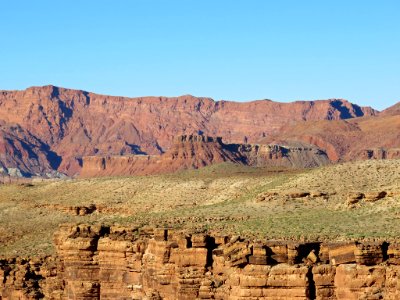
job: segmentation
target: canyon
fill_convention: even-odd
[[[159,155],[169,151],[178,136],[198,134],[222,138],[226,144],[276,144],[287,147],[292,141],[311,144],[326,152],[331,160],[351,159],[359,155],[344,154],[342,150],[359,138],[357,130],[353,130],[343,146],[340,141],[332,142],[333,137],[327,137],[317,132],[293,136],[287,133],[306,124],[349,124],[344,120],[369,118],[370,122],[364,122],[368,128],[378,130],[374,122],[381,120],[381,113],[369,107],[361,107],[341,99],[337,99],[283,103],[266,100],[246,102],[221,101],[188,95],[177,97],[148,97],[130,98],[100,95],[84,91],[67,89],[53,86],[32,87],[22,91],[0,91],[0,165],[3,174],[10,175],[59,177],[61,173],[71,176],[81,173],[83,157],[94,156]],[[368,147],[387,147],[396,148],[399,144],[391,138],[382,144],[375,141],[369,142]],[[282,134],[284,143],[271,143],[274,136]],[[387,118],[398,119],[397,109],[392,108],[392,114],[386,113]],[[366,141],[370,134],[363,134]]]
[[[334,99],[285,103],[263,100],[242,103],[187,95],[176,97],[145,97],[133,98],[109,96],[52,86],[30,87],[23,91],[0,91],[0,184],[0,208],[0,300],[133,299],[141,300],[204,299],[309,299],[328,300],[351,299],[400,299],[400,249],[397,221],[400,215],[400,110],[398,104],[380,112],[368,107],[361,107],[342,99]]]
[[[400,48],[400,1],[130,1],[1,1],[0,96],[0,300],[400,300],[400,90],[399,86]]]

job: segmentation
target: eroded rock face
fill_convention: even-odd
[[[272,144],[273,145],[262,145],[242,144],[238,146],[238,152],[246,159],[244,159],[248,165],[261,167],[270,166],[279,166],[301,168],[315,167],[325,165],[329,163],[329,159],[326,153],[317,147],[309,145],[297,146],[288,146]]]
[[[263,139],[263,143],[278,143],[303,142],[314,145],[326,152],[330,160],[334,162],[354,160],[379,159],[396,159],[400,158],[400,145],[398,137],[398,133],[400,128],[400,112],[394,109],[390,114],[384,113],[377,116],[364,117],[345,120],[297,122],[282,127],[280,131]]]
[[[161,155],[155,155],[151,156],[147,155],[115,156],[92,156],[83,158],[83,166],[80,177],[106,176],[115,175],[142,175],[166,173],[181,170],[193,168],[199,168],[216,163],[229,162],[242,163],[243,159],[237,151],[232,151],[229,146],[222,143],[222,139],[218,137],[215,138],[202,135],[183,135],[176,138],[174,143],[170,150]]]
[[[48,258],[36,259],[26,259],[22,258],[6,259],[0,259],[0,299],[8,300],[21,299],[65,299],[64,296],[65,283],[63,279],[63,265],[57,258],[47,257]]]
[[[57,168],[60,161],[56,154],[51,151],[46,145],[20,126],[5,124],[0,118],[0,177],[6,176],[17,177],[23,177],[28,175],[41,174],[46,174]]]
[[[398,299],[400,292],[398,282],[400,278],[399,249],[397,244],[357,242],[349,243],[302,243],[283,241],[249,241],[236,236],[231,237],[206,234],[190,234],[176,230],[158,228],[114,227],[79,225],[63,225],[55,237],[57,256],[38,259],[0,259],[0,299],[197,299],[331,299]]]
[[[377,148],[373,149],[368,149],[361,152],[360,157],[363,159],[399,159],[400,157],[400,148]]]
[[[81,177],[85,177],[119,175],[142,175],[166,173],[187,169],[198,168],[218,163],[229,162],[253,166],[277,166],[291,168],[301,168],[314,167],[328,164],[329,160],[326,153],[315,147],[289,147],[277,145],[228,144],[224,144],[221,137],[211,137],[203,135],[183,135],[176,138],[174,143],[168,151],[161,155],[101,156],[92,156],[83,158],[83,167],[81,173]]]
[[[37,142],[41,143],[45,146],[37,150],[35,142],[27,145],[31,151],[49,152],[54,155],[45,159],[40,155],[38,161],[42,169],[28,162],[32,157],[24,154],[22,161],[7,161],[9,153],[5,151],[6,158],[0,157],[0,162],[7,162],[6,168],[19,168],[26,167],[26,171],[34,174],[38,171],[43,171],[49,165],[54,169],[73,176],[80,171],[80,157],[96,155],[159,154],[171,148],[175,136],[195,133],[200,131],[207,135],[221,136],[230,143],[254,143],[266,136],[278,132],[289,123],[310,120],[332,120],[374,115],[378,112],[368,107],[360,107],[345,100],[337,99],[314,101],[298,101],[291,103],[282,103],[265,100],[240,103],[228,101],[215,101],[209,98],[200,98],[188,95],[177,97],[152,97],[130,98],[106,96],[78,90],[65,89],[53,86],[32,87],[22,91],[0,91],[0,121],[7,126],[18,126],[35,138]]]

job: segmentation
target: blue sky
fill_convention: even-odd
[[[23,89],[29,86],[50,84],[107,94],[129,96],[160,95],[171,96],[190,94],[221,99],[242,101],[266,98],[279,101],[307,100],[333,98],[344,98],[356,103],[382,109],[400,101],[400,1],[284,1],[169,0],[124,0],[107,1],[103,0],[25,1],[0,1],[0,89]]]

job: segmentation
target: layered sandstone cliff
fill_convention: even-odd
[[[270,145],[257,144],[253,145],[249,144],[239,144],[237,150],[242,156],[247,165],[260,167],[271,166],[276,166],[292,168],[308,168],[321,166],[329,163],[329,159],[326,153],[322,150],[314,146],[302,144],[300,145],[278,145],[274,144]]]
[[[51,86],[29,88],[23,91],[0,91],[0,121],[8,126],[20,126],[24,131],[23,136],[32,136],[43,147],[35,147],[35,143],[27,143],[22,146],[15,142],[16,148],[21,154],[21,159],[16,161],[11,160],[9,151],[0,152],[5,157],[0,157],[0,162],[7,168],[18,168],[29,174],[46,173],[51,169],[73,175],[80,171],[80,157],[96,155],[160,154],[170,149],[176,136],[200,131],[207,135],[222,136],[228,143],[256,143],[262,138],[278,132],[283,128],[293,123],[314,120],[335,120],[374,115],[378,112],[368,107],[360,107],[345,100],[336,99],[316,101],[298,101],[290,103],[282,103],[265,100],[241,103],[228,101],[215,101],[209,98],[199,98],[188,95],[177,97],[152,97],[130,98],[106,96],[83,91],[67,89]],[[40,158],[33,161],[41,167],[36,166],[32,161],[32,156],[28,153],[35,154]]]
[[[217,163],[228,162],[260,167],[273,166],[292,168],[302,168],[322,166],[328,164],[329,160],[325,152],[315,147],[309,146],[300,146],[294,147],[275,145],[229,144],[224,144],[221,137],[211,137],[203,135],[184,135],[176,138],[174,143],[168,151],[161,155],[98,156],[83,157],[82,161],[83,165],[80,177],[110,176],[119,175],[142,175],[168,173],[186,169],[195,169]]]
[[[400,295],[400,247],[397,243],[369,242],[313,243],[263,240],[251,241],[235,236],[220,236],[216,234],[188,233],[170,229],[111,226],[63,225],[55,237],[57,256],[38,259],[0,259],[0,297],[5,300],[16,299],[241,299],[346,299],[398,299]]]
[[[313,121],[293,124],[284,128],[278,133],[263,139],[263,143],[280,143],[303,142],[314,145],[325,150],[332,162],[365,159],[381,159],[400,158],[398,151],[400,144],[399,136],[400,126],[400,115],[399,110],[391,109],[378,116],[358,118],[347,120],[321,121]]]

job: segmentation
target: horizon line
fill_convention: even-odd
[[[268,98],[258,99],[240,100],[220,99],[216,99],[212,97],[206,96],[196,96],[190,93],[178,95],[169,96],[163,95],[152,95],[136,96],[116,95],[104,93],[99,93],[92,91],[82,89],[78,88],[73,88],[50,84],[45,85],[35,85],[29,86],[24,89],[0,89],[0,92],[20,92],[35,88],[42,88],[51,87],[68,90],[89,93],[101,96],[121,98],[137,99],[140,98],[179,98],[183,97],[188,96],[200,99],[207,99],[211,100],[215,102],[225,102],[244,103],[248,103],[262,101],[266,101],[283,104],[287,104],[299,102],[310,102],[333,101],[344,101],[352,104],[362,108],[370,108],[378,112],[382,112],[387,109],[399,103],[397,102],[381,110],[376,109],[372,106],[366,106],[360,105],[348,99],[340,97],[335,97],[312,99],[300,99],[284,101],[276,100]]]

